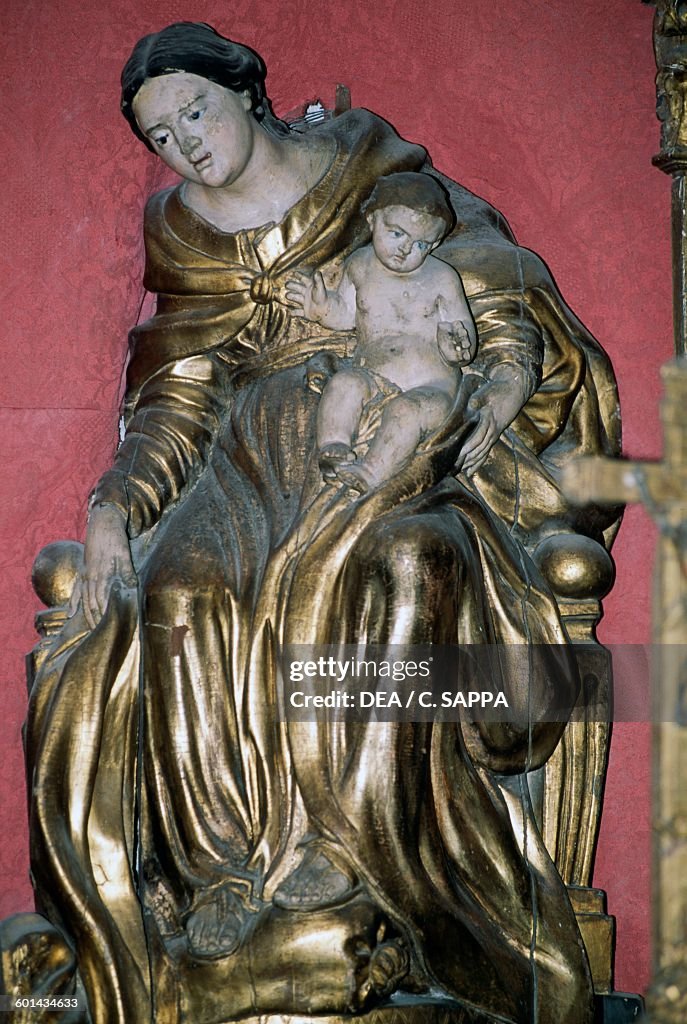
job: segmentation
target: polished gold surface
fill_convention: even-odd
[[[476,1010],[451,1004],[448,1000],[409,1000],[388,1005],[382,1005],[372,1010],[359,1020],[364,1020],[365,1024],[490,1024],[494,1019]],[[273,1014],[243,1018],[243,1024],[350,1024],[352,1018],[347,1015],[304,1016],[304,1015]]]
[[[471,385],[497,380],[505,367],[530,397],[474,478],[455,472],[466,429],[455,415],[429,437],[397,475],[363,497],[323,482],[317,463],[316,422],[320,394],[356,346],[354,332],[337,332],[294,317],[284,297],[287,276],[302,268],[336,276],[344,259],[370,238],[360,208],[380,175],[399,170],[427,171],[426,154],[369,112],[350,111],[286,142],[269,182],[294,189],[284,172],[294,160],[309,179],[278,221],[228,232],[192,210],[184,186],[154,196],[146,212],[146,286],[158,293],[157,315],[133,330],[126,399],[126,438],[95,491],[75,614],[64,608],[80,552],[65,548],[45,556],[37,576],[40,592],[59,605],[40,619],[26,735],[33,875],[42,913],[70,939],[94,1024],[218,1024],[230,1020],[362,1019],[391,1024],[505,1021],[524,1024],[591,1024],[592,987],[581,927],[598,986],[610,985],[607,917],[581,895],[573,909],[565,886],[589,886],[608,736],[606,723],[552,721],[552,698],[570,708],[578,698],[577,639],[589,639],[613,573],[607,549],[619,514],[600,505],[580,511],[567,500],[552,474],[578,455],[618,454],[619,416],[612,370],[602,350],[564,305],[542,261],[517,245],[500,213],[445,178],[459,226],[436,252],[461,274],[480,336]],[[284,643],[395,649],[408,658],[420,644],[538,645],[548,671],[494,679],[528,714],[519,722],[286,722],[276,715]],[[91,568],[97,535],[114,538],[109,598],[102,607]],[[239,96],[227,99],[232,122],[261,137]],[[35,984],[47,984],[38,962],[28,965]]]
[[[590,964],[595,992],[599,994],[607,994],[613,990],[613,956],[615,937],[615,918],[606,913],[606,895],[604,891],[587,886],[568,886],[568,892],[585,945]]]
[[[458,1006],[447,1000],[409,999],[406,1001],[377,1007],[358,1019],[368,1024],[492,1024],[492,1018],[476,1010]],[[342,1014],[336,1015],[313,1016],[278,1014],[268,1014],[242,1018],[243,1024],[350,1024],[351,1016]],[[222,1024],[231,1024],[228,1020]]]
[[[606,775],[611,726],[612,669],[610,656],[596,641],[596,627],[601,615],[601,600],[612,587],[615,572],[612,560],[604,545],[584,535],[554,534],[539,542],[533,551],[533,557],[556,596],[567,634],[577,648],[577,665],[582,684],[574,721],[567,724],[558,745],[542,770],[539,821],[545,844],[566,884],[589,961],[595,992],[601,994],[611,991],[613,979],[614,919],[606,914],[604,893],[591,888],[594,855],[601,821],[604,782]]]
[[[48,545],[40,551],[35,560],[32,571],[32,584],[37,595],[43,603],[50,608],[64,607],[68,604],[77,577],[82,567],[83,559],[83,546],[74,541],[59,541]]]

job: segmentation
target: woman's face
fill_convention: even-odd
[[[250,112],[251,102],[248,93],[236,93],[192,73],[177,72],[146,80],[134,98],[132,106],[138,125],[164,163],[187,180],[214,188],[226,187],[237,181],[248,166],[253,152],[254,136],[257,124]]]

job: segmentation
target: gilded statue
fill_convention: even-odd
[[[551,758],[566,722],[547,713],[555,699],[573,707],[578,675],[557,602],[530,552],[546,538],[579,535],[601,546],[618,513],[571,506],[557,484],[557,471],[577,453],[616,454],[619,447],[616,387],[606,355],[565,304],[542,260],[516,243],[502,214],[433,168],[426,153],[373,113],[353,109],[296,133],[274,116],[265,93],[265,68],[260,56],[200,23],[177,23],[138,41],[122,73],[122,111],[136,137],[183,180],[149,199],[145,214],[145,287],[158,296],[155,314],[131,331],[122,445],[92,493],[82,564],[72,551],[72,583],[54,599],[69,605],[36,659],[25,737],[31,808],[31,864],[39,914],[23,923],[47,953],[56,990],[82,993],[93,1024],[188,1021],[198,1024],[274,1015],[430,1014],[437,1004],[455,1020],[591,1024],[592,990],[586,954],[566,890],[537,828],[527,778]],[[438,645],[538,645],[543,669],[500,681],[525,716],[517,721],[288,721],[277,714],[281,650],[288,644],[355,645],[357,649]],[[400,420],[387,461],[369,462],[368,447],[385,429],[385,417]]]

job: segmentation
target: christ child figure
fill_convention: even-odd
[[[371,195],[362,208],[372,233],[371,243],[354,252],[346,261],[338,287],[328,289],[319,271],[312,276],[300,273],[287,283],[287,297],[300,315],[333,329],[356,329],[357,343],[351,368],[335,373],[324,389],[318,411],[317,438],[319,465],[326,480],[338,479],[362,493],[372,490],[393,477],[414,455],[422,441],[438,429],[454,405],[462,377],[462,367],[475,358],[477,334],[459,273],[432,254],[456,221],[447,194],[437,180],[424,173],[402,172],[379,178]],[[384,398],[381,421],[365,454],[357,458],[355,447],[364,410],[378,397]]]

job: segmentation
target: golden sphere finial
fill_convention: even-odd
[[[75,582],[83,561],[83,545],[75,541],[57,541],[43,547],[34,561],[32,572],[32,585],[38,597],[48,607],[60,607],[68,604]]]
[[[590,599],[601,600],[611,589],[615,574],[615,567],[610,555],[602,545],[593,539],[579,534],[566,533],[549,536],[538,544],[531,555],[557,598],[584,600]]]

